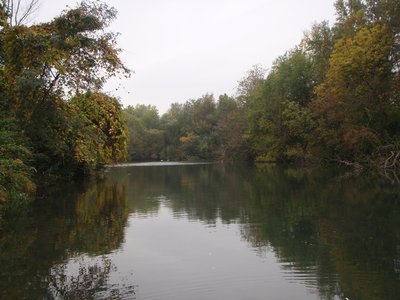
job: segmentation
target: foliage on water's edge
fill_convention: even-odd
[[[118,100],[101,92],[102,84],[110,77],[118,74],[129,75],[130,71],[121,62],[115,34],[107,31],[108,24],[116,18],[116,10],[101,2],[89,0],[65,11],[59,16],[48,22],[27,26],[15,14],[14,0],[0,3],[0,206],[15,199],[24,199],[35,193],[38,178],[70,178],[93,173],[101,165],[123,161],[127,155],[128,160],[251,161],[303,162],[311,163],[332,162],[354,167],[373,166],[382,170],[397,170],[400,166],[400,28],[400,2],[395,0],[372,1],[368,0],[335,1],[337,18],[334,25],[323,22],[313,25],[298,45],[276,59],[267,74],[261,66],[256,66],[239,82],[235,96],[222,95],[216,100],[212,94],[180,104],[172,104],[169,110],[160,117],[155,107],[142,105],[122,109]],[[37,5],[36,0],[29,3]]]

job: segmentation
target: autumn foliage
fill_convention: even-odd
[[[337,18],[332,27],[326,21],[313,25],[298,45],[276,59],[267,73],[258,65],[254,66],[238,84],[236,96],[221,95],[217,102],[213,95],[205,95],[198,99],[192,99],[183,104],[174,104],[161,118],[156,111],[157,127],[148,127],[138,118],[129,125],[129,159],[154,159],[185,160],[190,159],[213,160],[233,160],[254,159],[258,161],[303,162],[336,162],[360,166],[398,167],[400,154],[400,6],[399,1],[391,0],[374,1],[364,0],[347,1],[337,0],[335,4]],[[146,141],[151,140],[150,130],[157,130],[157,147],[147,146]],[[132,120],[138,107],[126,110]]]
[[[91,172],[100,165],[119,161],[125,158],[126,146],[126,132],[121,107],[116,99],[101,92],[102,85],[108,78],[117,74],[128,75],[129,71],[120,61],[115,34],[106,31],[107,26],[117,16],[115,10],[98,1],[84,1],[76,7],[65,11],[59,16],[48,22],[28,26],[18,21],[11,1],[1,1],[0,6],[0,84],[0,110],[2,126],[0,130],[0,201],[4,202],[23,194],[31,194],[35,188],[35,177],[45,178],[70,177],[79,174]],[[33,6],[38,1],[32,1]]]

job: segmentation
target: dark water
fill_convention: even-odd
[[[239,165],[206,164],[202,165],[130,166],[110,168],[103,179],[78,186],[66,186],[35,204],[28,217],[6,220],[0,239],[0,298],[5,299],[228,299],[389,299],[400,299],[400,185],[394,178],[353,173],[335,169],[304,169],[263,165],[257,168]]]

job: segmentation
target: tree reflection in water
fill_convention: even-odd
[[[63,194],[58,193],[37,204],[29,217],[9,221],[0,238],[0,298],[11,299],[37,299],[61,297],[65,299],[118,298],[134,297],[135,288],[132,278],[112,278],[118,271],[112,261],[114,252],[122,246],[128,215],[151,218],[157,215],[161,206],[168,208],[176,218],[208,224],[225,224],[236,223],[240,231],[240,239],[248,244],[259,256],[274,253],[287,280],[302,283],[318,294],[320,299],[397,299],[400,292],[400,204],[398,183],[368,174],[359,174],[336,169],[315,169],[262,165],[257,168],[244,165],[214,165],[120,168],[112,169],[104,180],[93,182],[79,190],[74,187],[65,187]]]
[[[48,276],[44,279],[42,279],[47,287],[51,300],[59,298],[66,299],[119,299],[135,296],[135,291],[133,286],[126,286],[122,284],[112,284],[108,283],[110,273],[116,271],[116,267],[112,264],[111,259],[105,256],[91,259],[88,257],[80,257],[52,267]]]
[[[279,168],[269,165],[261,165],[248,186],[249,195],[247,204],[246,215],[248,219],[242,226],[242,236],[255,248],[267,246],[275,252],[287,273],[288,279],[302,279],[308,286],[318,289],[321,299],[333,299],[337,295],[344,299],[344,295],[350,299],[396,299],[400,291],[399,273],[394,264],[400,259],[399,252],[400,238],[398,234],[400,227],[400,210],[399,185],[386,182],[383,178],[367,174],[361,174],[334,169],[330,170],[317,170],[289,168]]]
[[[59,296],[65,299],[90,299],[103,295],[118,296],[123,294],[130,295],[134,292],[132,287],[114,287],[108,283],[110,271],[115,271],[112,262],[106,255],[119,248],[124,239],[124,230],[126,226],[128,214],[125,188],[116,182],[105,180],[91,182],[82,187],[68,186],[57,192],[47,196],[32,209],[31,216],[14,220],[9,220],[0,238],[0,298],[11,299],[52,299]]]
[[[243,165],[224,165],[185,166],[170,168],[154,167],[113,170],[110,176],[123,182],[127,188],[130,210],[134,212],[157,212],[160,206],[160,195],[167,200],[162,204],[170,207],[176,216],[184,216],[190,220],[199,220],[207,224],[215,224],[219,219],[224,223],[239,223],[241,236],[260,256],[272,251],[277,257],[288,281],[301,281],[319,294],[321,299],[344,299],[345,295],[350,299],[396,299],[400,293],[400,274],[399,270],[400,252],[400,188],[399,184],[377,175],[353,172],[344,169],[330,168],[301,168],[263,164],[255,168]]]

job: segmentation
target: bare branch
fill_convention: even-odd
[[[39,7],[39,0],[25,0],[25,2],[28,1],[24,6],[23,0],[0,0],[0,2],[7,14],[8,18],[8,25],[13,26],[20,25],[27,21],[27,18],[37,11]]]
[[[22,16],[19,18],[18,23],[15,24],[19,25],[22,24],[26,19],[34,13],[36,12],[39,7],[39,0],[31,0],[28,6],[25,10]]]
[[[22,0],[18,0],[17,2],[16,9],[14,15],[14,21],[17,26],[18,23],[18,14],[20,9],[21,1]]]

